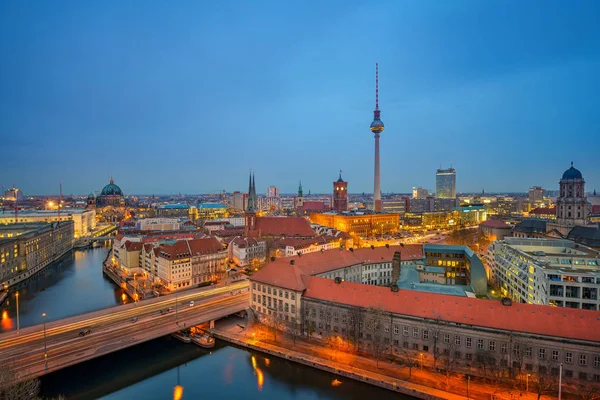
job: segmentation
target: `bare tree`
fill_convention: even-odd
[[[449,379],[452,374],[453,373],[457,363],[456,350],[456,346],[454,341],[450,340],[449,342],[444,344],[444,348],[442,353],[440,357],[440,362],[443,369],[446,380],[446,386],[450,385],[449,384]]]
[[[493,352],[486,350],[478,350],[475,355],[475,365],[480,371],[484,378],[488,379],[493,370],[496,366],[496,360]]]
[[[573,388],[572,392],[577,393],[580,400],[600,400],[600,385],[593,382],[581,382],[581,379],[579,382],[572,384]]]
[[[295,348],[296,340],[301,334],[301,330],[300,326],[295,320],[291,320],[287,325],[287,330],[289,333],[293,341],[293,345]]]
[[[380,307],[374,307],[369,307],[366,319],[367,329],[370,333],[367,335],[372,335],[371,341],[372,345],[373,354],[376,360],[376,367],[379,368],[379,361],[387,349],[386,340],[389,341],[388,335],[384,331],[384,325],[388,318],[388,313]]]
[[[407,379],[411,379],[412,375],[412,369],[418,365],[418,362],[416,358],[414,353],[406,349],[403,349],[401,353],[400,358],[401,362],[409,369],[409,375]]]
[[[351,338],[351,341],[353,341],[355,346],[355,351],[358,352],[359,348],[361,334],[360,330],[361,316],[361,309],[358,307],[352,307],[348,310],[346,322],[347,321],[348,338]]]
[[[263,319],[263,324],[270,330],[273,335],[274,341],[277,341],[277,332],[283,330],[284,326],[281,319],[280,320],[279,315],[275,310],[269,315],[265,316]]]
[[[315,333],[316,329],[316,325],[314,321],[310,320],[306,322],[306,326],[305,328],[309,341],[314,333]]]
[[[434,370],[437,366],[437,363],[442,353],[440,346],[440,341],[442,321],[441,317],[438,316],[431,321],[431,322],[427,324],[427,329],[430,337],[431,337],[433,345],[432,347],[433,361],[433,366]]]
[[[533,383],[529,385],[537,395],[538,400],[543,396],[541,395],[553,393],[558,389],[558,368],[555,363],[547,361],[540,361],[537,371],[531,374]]]
[[[19,379],[19,378],[11,366],[7,365],[2,365],[0,368],[0,400],[27,399],[39,399],[40,383],[38,379],[30,380],[18,383],[13,383]]]

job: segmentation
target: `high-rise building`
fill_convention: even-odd
[[[448,169],[438,169],[436,173],[436,198],[456,198],[456,173],[454,168],[450,168]]]
[[[279,189],[275,186],[271,186],[267,188],[267,197],[279,197]]]
[[[544,190],[542,187],[538,186],[533,186],[533,187],[529,189],[528,194],[529,199],[529,203],[533,204],[537,203],[541,203],[543,202],[544,194]]]
[[[420,187],[418,188],[413,187],[412,191],[413,193],[413,197],[414,199],[421,198],[425,198],[429,196],[429,191],[426,189]]]
[[[341,213],[347,211],[348,205],[347,188],[348,182],[343,181],[341,174],[341,169],[340,172],[339,179],[333,183],[333,198],[334,207],[333,207],[336,212]]]
[[[19,202],[24,200],[24,196],[22,191],[15,187],[11,188],[13,189],[9,189],[4,192],[4,200],[11,201],[19,201]]]
[[[373,197],[374,203],[374,211],[378,212],[382,212],[381,201],[380,176],[380,161],[379,142],[380,134],[384,129],[384,125],[380,118],[380,111],[378,105],[378,63],[376,63],[376,106],[374,112],[374,118],[370,126],[370,130],[374,133],[375,143],[374,172],[374,193]]]

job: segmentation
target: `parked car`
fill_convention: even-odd
[[[138,321],[138,318],[136,317],[132,317],[131,320],[132,323],[134,323]]]
[[[193,307],[195,303],[193,302],[195,301],[190,301],[189,306],[192,307]]]
[[[91,333],[91,330],[89,329],[84,329],[79,332],[79,336],[83,336],[82,337],[87,335]]]

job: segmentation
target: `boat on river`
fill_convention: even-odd
[[[213,348],[215,345],[215,339],[209,335],[207,334],[197,334],[191,337],[192,342],[193,342],[201,347],[206,348]]]
[[[178,332],[172,333],[171,336],[175,338],[184,343],[189,343],[193,340],[191,338],[184,333],[180,331]]]

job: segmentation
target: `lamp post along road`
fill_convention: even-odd
[[[528,392],[528,379],[530,375],[531,374],[527,374],[526,377],[526,392]]]
[[[46,327],[46,313],[43,313],[42,315],[43,319],[43,323],[44,339],[44,353],[45,369],[47,370],[48,365],[47,362],[47,346]]]
[[[16,295],[16,304],[17,322],[17,332],[18,334],[20,329],[19,312],[19,293],[17,290]]]
[[[558,400],[561,400],[562,384],[562,369],[563,365],[564,364],[560,363],[559,372],[559,379],[558,396]]]

